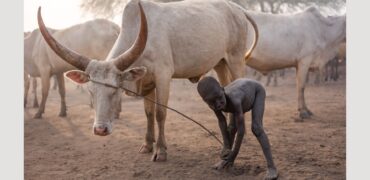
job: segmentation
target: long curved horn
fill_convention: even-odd
[[[144,11],[140,2],[139,3],[140,14],[141,20],[140,31],[133,45],[125,52],[119,56],[114,60],[114,63],[119,70],[123,71],[126,69],[141,55],[145,48],[148,34],[146,17]]]
[[[91,60],[87,57],[81,55],[65,47],[55,40],[49,33],[43,21],[41,14],[41,7],[39,7],[38,10],[38,23],[40,31],[44,38],[47,43],[54,52],[60,57],[70,64],[83,71],[84,71]]]

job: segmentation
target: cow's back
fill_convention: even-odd
[[[328,43],[325,42],[324,38],[329,32],[323,27],[327,26],[322,22],[322,16],[316,8],[311,7],[302,12],[291,14],[271,14],[256,12],[250,12],[251,17],[255,20],[259,28],[260,37],[256,47],[251,56],[251,61],[247,64],[256,69],[269,71],[270,70],[295,66],[297,61],[298,60],[316,53],[326,48]]]
[[[174,72],[174,77],[181,77],[194,76],[198,72],[202,72],[213,67],[230,51],[240,52],[242,50],[246,51],[246,42],[240,39],[247,39],[246,32],[247,25],[245,15],[239,10],[232,7],[227,1],[217,0],[204,1],[202,0],[190,0],[168,3],[157,3],[145,1],[140,1],[143,7],[147,18],[148,28],[148,38],[144,52],[142,57],[158,60],[156,64],[164,63],[170,65]],[[138,14],[139,9],[136,1],[131,1],[126,7],[123,14],[122,25],[122,33],[108,58],[116,57],[128,49],[133,43],[138,33],[140,21]],[[205,62],[202,66],[198,65]]]
[[[27,35],[24,39],[24,72],[34,77],[40,76],[39,69],[36,64],[39,58],[39,54],[38,56],[41,41],[43,41],[43,39],[39,29],[35,29]],[[57,31],[57,30],[49,28],[48,27],[49,32],[53,34]]]
[[[32,57],[35,45],[38,38],[40,34],[38,30],[34,30],[24,38],[24,70],[26,74],[30,74],[32,76],[39,76],[39,72]]]

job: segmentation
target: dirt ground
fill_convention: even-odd
[[[167,138],[168,154],[167,162],[150,162],[151,154],[139,154],[138,150],[143,142],[146,128],[146,119],[144,114],[143,103],[141,99],[124,96],[121,117],[114,125],[113,133],[105,137],[96,136],[92,134],[93,112],[88,105],[88,94],[75,89],[75,85],[67,83],[67,96],[68,118],[58,118],[60,104],[58,92],[51,89],[43,119],[31,119],[37,109],[30,107],[30,102],[24,113],[24,161],[25,179],[33,180],[50,179],[222,179],[263,179],[266,169],[266,163],[260,146],[250,130],[250,112],[245,114],[247,129],[241,149],[233,168],[228,171],[219,172],[210,167],[219,160],[220,145],[196,125],[175,113],[168,110],[165,133]],[[281,179],[336,179],[345,179],[346,171],[346,92],[345,77],[340,77],[340,81],[327,83],[320,86],[309,84],[305,91],[307,104],[315,116],[303,122],[296,122],[297,112],[297,95],[295,87],[294,71],[286,75],[285,80],[280,78],[278,87],[266,87],[267,95],[264,119],[264,126],[270,140],[273,156]],[[187,80],[173,80],[171,85],[170,106],[194,118],[216,133],[221,138],[216,118],[196,92],[196,85],[191,83]]]

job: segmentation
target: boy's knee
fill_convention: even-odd
[[[253,134],[257,137],[261,136],[264,132],[263,127],[260,125],[252,124],[252,130]]]

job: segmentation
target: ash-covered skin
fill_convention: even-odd
[[[201,97],[216,114],[223,139],[224,145],[221,155],[221,161],[215,165],[215,168],[219,170],[232,166],[235,159],[239,151],[243,137],[245,133],[244,113],[252,110],[252,131],[258,140],[262,148],[267,164],[268,170],[265,179],[277,179],[278,173],[273,161],[268,138],[263,128],[263,123],[262,123],[264,111],[265,97],[266,95],[264,87],[256,81],[244,78],[238,79],[231,83],[225,87],[221,87],[217,80],[212,77],[205,77],[198,84],[197,89]],[[226,119],[222,112],[228,113],[232,114],[229,125],[227,125]]]

